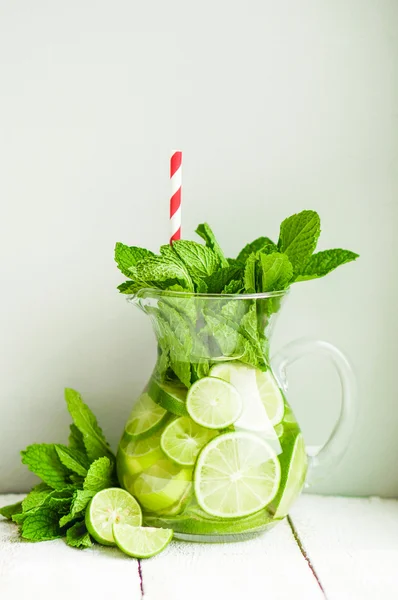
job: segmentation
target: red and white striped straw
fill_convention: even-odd
[[[170,224],[171,230],[170,245],[173,241],[181,239],[181,197],[182,175],[182,151],[176,151],[171,155],[170,166],[171,189],[170,210]]]

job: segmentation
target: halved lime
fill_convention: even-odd
[[[105,545],[114,545],[115,541],[113,537],[112,529],[113,523],[121,523],[133,526],[140,526],[142,522],[142,513],[139,505],[133,496],[123,489],[117,488],[108,488],[97,493],[90,502],[86,510],[85,517],[85,521],[87,529],[93,538],[98,542]]]
[[[164,453],[173,461],[182,466],[194,466],[198,455],[201,449],[212,439],[219,433],[216,431],[207,429],[196,423],[189,417],[179,417],[167,425],[162,434],[161,439],[161,447]]]
[[[179,416],[184,416],[188,414],[186,407],[187,388],[180,386],[175,386],[168,384],[159,383],[154,379],[152,379],[149,386],[149,393],[152,399],[162,406],[163,408],[172,413]]]
[[[124,524],[115,524],[113,527],[113,533],[117,546],[126,554],[137,559],[149,558],[161,552],[170,542],[173,536],[173,530],[160,528],[148,527],[134,527]]]
[[[133,476],[137,475],[164,457],[164,454],[161,449],[160,445],[161,431],[157,431],[151,436],[143,439],[133,440],[126,443],[122,440],[117,453],[117,468],[119,480],[122,483],[123,487],[127,487],[122,482],[124,475],[128,475]]]
[[[232,518],[243,517],[254,513],[266,507],[276,495],[280,480],[280,467],[278,459],[274,451],[269,444],[256,435],[246,432],[236,432],[220,435],[207,444],[199,455],[194,477],[195,494],[200,507],[210,515],[226,518]]]
[[[225,363],[214,365],[210,371],[210,376],[222,379],[232,384],[238,391],[244,400],[245,404],[242,415],[242,423],[238,425],[254,431],[258,430],[262,427],[264,419],[264,408],[266,413],[267,421],[274,425],[278,424],[283,419],[284,413],[284,401],[283,396],[271,371],[268,370],[264,372],[254,368],[235,361],[236,362]]]
[[[152,400],[148,393],[144,392],[137,401],[131,413],[125,428],[125,435],[130,439],[138,439],[146,436],[160,428],[167,418],[167,411]]]
[[[135,481],[133,488],[134,494],[141,506],[147,510],[155,512],[168,508],[179,501],[182,497],[186,495],[192,484],[192,469],[178,467],[167,459],[160,460],[140,474]]]
[[[286,466],[287,474],[284,478],[285,482],[281,487],[279,497],[275,498],[276,509],[274,515],[275,518],[282,518],[287,515],[293,503],[300,493],[305,481],[307,471],[308,461],[302,434],[298,433],[293,446],[290,457],[290,464]]]
[[[235,387],[223,380],[213,377],[205,377],[195,382],[188,391],[187,400],[187,409],[190,416],[195,422],[204,427],[212,429],[222,429],[231,425],[238,419],[242,411],[243,404],[242,399]]]

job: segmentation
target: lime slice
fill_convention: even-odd
[[[242,399],[234,386],[221,379],[210,377],[205,377],[195,382],[188,391],[187,400],[187,409],[190,416],[195,422],[204,427],[212,429],[222,429],[231,425],[238,419],[242,411],[243,404]]]
[[[140,559],[152,557],[161,552],[170,542],[173,536],[173,529],[166,529],[150,527],[134,527],[124,524],[115,524],[113,527],[114,538],[118,547],[127,555]]]
[[[198,455],[203,446],[204,446],[219,433],[205,428],[196,423],[189,417],[179,417],[166,426],[161,437],[161,447],[164,453],[173,461],[182,466],[194,466]]]
[[[122,483],[125,475],[127,474],[133,477],[149,467],[164,457],[163,453],[160,446],[161,431],[157,431],[151,436],[147,438],[136,440],[132,440],[126,443],[124,440],[120,443],[117,455],[117,469],[119,480],[125,488],[129,488]]]
[[[168,411],[178,416],[184,416],[188,414],[186,407],[186,402],[187,388],[180,386],[174,386],[167,384],[162,384],[153,379],[150,383],[149,389],[149,393],[153,400],[154,400],[161,406]]]
[[[277,456],[269,444],[257,436],[247,432],[235,432],[221,435],[211,441],[200,453],[195,471],[194,483],[196,498],[201,508],[209,514],[224,518],[233,518],[246,516],[256,512],[267,506],[276,495],[280,480],[280,466]]]
[[[277,436],[280,438],[284,435],[284,428],[283,424],[279,423],[281,424],[276,425],[274,429]]]
[[[275,500],[276,509],[274,517],[279,519],[286,516],[295,500],[301,491],[305,481],[308,463],[303,437],[300,432],[296,438],[290,456],[290,464],[286,467],[287,475],[284,483],[281,487],[280,492]]]
[[[286,402],[285,406],[285,410],[283,420],[284,423],[288,424],[292,424],[296,425],[297,423],[295,416],[292,410],[288,404]]]
[[[281,392],[271,371],[264,372],[235,361],[230,363],[224,363],[213,366],[210,372],[210,376],[222,379],[232,384],[238,391],[244,400],[244,407],[241,420],[235,425],[254,431],[260,431],[270,429],[270,425],[275,425],[282,421],[284,413],[284,400]]]
[[[133,526],[140,526],[142,522],[142,516],[140,507],[135,498],[126,491],[119,488],[110,488],[98,492],[91,500],[86,510],[85,519],[87,530],[96,541],[104,545],[114,545],[115,543],[112,531],[112,527],[114,523],[121,523]]]
[[[269,370],[265,372],[256,370],[256,378],[258,390],[262,401],[272,425],[276,425],[282,421],[284,414],[284,401],[283,396],[271,371]]]
[[[172,506],[184,497],[188,492],[192,484],[192,469],[178,467],[167,459],[160,460],[140,474],[135,481],[134,486],[134,495],[145,510],[156,512],[160,511]]]
[[[156,431],[167,420],[167,411],[152,400],[148,393],[144,392],[140,397],[134,407],[131,413],[125,428],[125,434],[130,439],[138,439]]]

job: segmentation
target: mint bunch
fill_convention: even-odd
[[[85,510],[92,497],[99,491],[117,485],[115,469],[115,458],[93,413],[83,401],[79,393],[71,389],[65,389],[65,396],[68,409],[73,420],[71,425],[68,445],[56,444],[33,444],[21,452],[23,463],[43,481],[32,489],[22,502],[1,508],[0,515],[12,520],[19,525],[22,538],[33,541],[41,541],[64,537],[69,545],[80,548],[90,547],[92,543],[84,522]]]
[[[158,256],[146,249],[117,243],[115,249],[115,260],[120,270],[129,279],[117,287],[121,293],[133,294],[144,288],[153,288],[166,291],[221,295],[210,302],[203,296],[163,294],[155,306],[148,307],[147,312],[152,316],[160,350],[157,366],[158,378],[189,387],[196,380],[208,374],[213,358],[219,356],[229,357],[263,370],[268,369],[269,359],[268,355],[269,343],[267,330],[272,315],[279,310],[281,297],[233,299],[230,295],[266,293],[285,290],[293,283],[320,278],[342,265],[356,259],[359,255],[348,250],[336,249],[315,252],[321,229],[319,214],[314,211],[306,210],[288,217],[281,223],[278,240],[274,241],[268,237],[260,237],[245,246],[235,258],[226,258],[209,225],[205,223],[198,226],[196,231],[206,245],[193,241],[182,240],[161,247]]]

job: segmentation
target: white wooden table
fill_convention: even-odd
[[[82,551],[69,548],[62,540],[40,543],[23,542],[19,539],[16,526],[0,518],[0,600],[85,600],[91,599],[154,600],[293,600],[392,600],[398,598],[398,500],[362,499],[304,495],[299,500],[288,519],[267,533],[253,540],[227,544],[194,544],[174,541],[163,554],[146,561],[139,561],[126,557],[114,548],[97,547]],[[0,496],[0,505],[16,502],[21,496]]]

